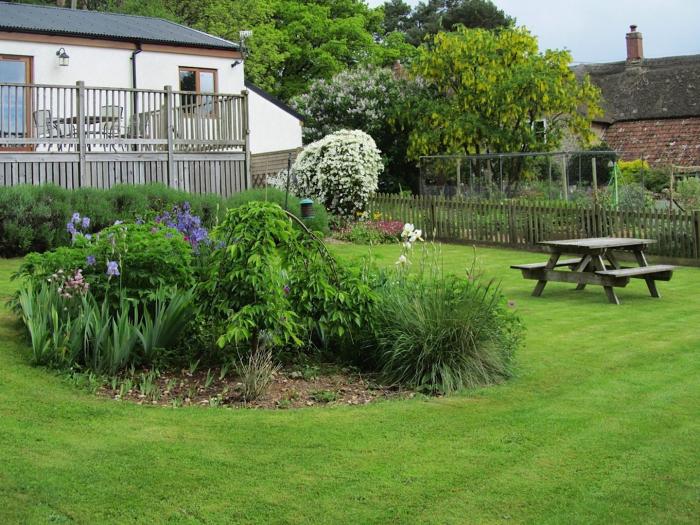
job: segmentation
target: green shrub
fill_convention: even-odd
[[[20,269],[19,275],[28,278],[35,283],[50,279],[57,280],[60,270],[63,275],[72,274],[79,269],[90,284],[90,290],[98,302],[106,298],[115,302],[124,293],[130,298],[141,298],[148,297],[161,287],[187,289],[193,286],[192,248],[176,230],[157,224],[148,223],[143,224],[118,224],[105,229],[90,239],[78,234],[72,246],[59,248],[50,252],[29,254]],[[117,270],[118,275],[108,275],[109,262]]]
[[[683,180],[679,181],[676,187],[677,199],[685,210],[700,210],[700,178],[694,177],[690,177]]]
[[[286,195],[285,191],[271,187],[248,190],[238,193],[230,197],[225,203],[226,208],[234,208],[253,201],[263,201],[275,203],[284,208]],[[325,234],[329,233],[329,220],[328,213],[322,203],[314,203],[313,207],[315,217],[303,220],[304,224],[310,229]],[[301,219],[300,208],[300,199],[290,193],[287,200],[287,210],[296,216]]]
[[[374,329],[371,341],[379,367],[389,381],[432,392],[450,393],[461,389],[497,383],[511,376],[513,355],[521,340],[521,326],[516,316],[509,310],[498,288],[492,284],[463,278],[438,276],[434,278],[411,278],[387,281],[379,290],[380,298],[374,321]]]
[[[195,214],[200,216],[204,227],[211,228],[217,223],[217,215],[225,212],[224,199],[214,195],[195,195],[175,190],[159,184],[138,186],[132,185],[119,185],[107,190],[88,188],[68,190],[51,185],[38,186],[26,185],[0,188],[0,257],[20,256],[33,251],[41,252],[70,244],[70,237],[66,232],[66,224],[74,212],[91,218],[90,232],[96,232],[111,225],[117,220],[132,221],[139,217],[146,219],[184,202],[189,202]]]
[[[267,202],[251,202],[228,210],[225,219],[212,233],[213,240],[224,244],[223,248],[214,251],[211,255],[211,268],[209,278],[201,289],[214,325],[218,323],[218,344],[222,347],[230,345],[235,347],[248,346],[253,353],[260,347],[279,349],[286,346],[298,347],[319,343],[325,346],[334,339],[344,337],[353,326],[361,326],[372,299],[369,289],[348,272],[339,267],[319,240],[292,226],[293,222],[279,205]]]
[[[70,238],[65,229],[65,225],[71,213],[70,197],[69,192],[54,186],[19,186],[0,188],[0,257],[10,257],[20,255],[32,251],[44,251],[68,243]]]

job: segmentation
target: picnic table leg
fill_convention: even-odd
[[[585,255],[575,270],[577,272],[584,272],[591,262],[591,255]],[[578,283],[575,290],[579,291],[585,289],[586,285],[585,283]]]
[[[546,265],[545,266],[544,271],[554,269],[560,257],[561,253],[552,253]],[[547,280],[538,280],[538,281],[532,293],[532,296],[536,297],[540,297],[547,283]]]
[[[606,257],[613,267],[615,269],[620,269],[621,267],[616,257],[612,251],[608,251],[607,253],[606,251]]]
[[[605,293],[610,303],[619,305],[620,302],[612,286],[604,286]],[[596,255],[593,260],[593,264],[594,268],[603,271],[606,269],[604,261],[600,255]]]
[[[651,277],[646,277],[645,280],[646,284],[651,296],[655,298],[661,298],[660,294],[657,289],[655,280]],[[640,267],[648,266],[648,263],[644,254],[642,250],[634,250],[635,257]]]

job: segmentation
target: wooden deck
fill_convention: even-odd
[[[54,184],[67,188],[91,187],[108,188],[117,184],[143,184],[157,182],[192,193],[214,193],[227,196],[251,187],[247,91],[240,94],[196,93],[173,91],[168,85],[162,90],[87,87],[80,81],[74,86],[58,86],[0,83],[0,186],[12,186],[20,184]]]

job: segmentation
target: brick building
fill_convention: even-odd
[[[573,68],[576,74],[581,76],[588,74],[592,82],[601,89],[604,117],[593,123],[596,133],[625,160],[643,159],[655,166],[667,165],[700,166],[700,55],[692,55],[649,59],[644,58],[642,34],[632,25],[626,36],[627,46],[627,60],[618,62],[580,65]]]

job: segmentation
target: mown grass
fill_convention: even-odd
[[[446,398],[385,402],[367,406],[275,411],[145,407],[95,398],[43,369],[28,367],[26,342],[8,310],[0,310],[0,522],[287,523],[696,523],[700,508],[700,269],[679,269],[670,283],[661,283],[662,300],[650,299],[641,280],[620,291],[621,307],[609,306],[600,287],[574,293],[569,285],[550,284],[541,298],[530,298],[533,281],[525,281],[508,265],[542,260],[543,255],[479,248],[476,255],[486,275],[502,279],[505,294],[514,301],[528,329],[526,347],[518,354],[517,377],[505,384]],[[447,269],[458,272],[471,263],[472,249],[447,245],[442,252]],[[19,261],[1,260],[0,295],[7,297],[14,285],[7,280]],[[380,263],[392,265],[399,249],[391,245],[372,250]],[[352,260],[367,252],[362,246],[336,246],[336,253]]]

